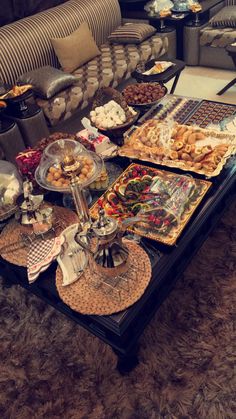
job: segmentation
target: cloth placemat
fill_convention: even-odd
[[[56,286],[61,299],[72,309],[83,314],[92,315],[109,315],[126,309],[140,299],[149,283],[151,279],[152,270],[150,261],[146,252],[138,245],[132,242],[126,241],[126,245],[129,250],[129,258],[132,264],[132,268],[128,270],[124,276],[126,280],[117,290],[111,290],[108,294],[109,288],[104,285],[96,286],[96,276],[92,270],[88,267],[80,278],[75,282],[67,286],[62,286],[63,278],[59,265],[56,272]]]
[[[22,234],[32,234],[32,226],[22,225],[14,219],[5,226],[0,236],[0,254],[2,258],[11,263],[20,266],[27,267],[27,257],[29,249],[29,246],[25,245],[21,237]],[[56,222],[56,228],[55,230],[56,236],[59,236],[64,229],[68,226],[77,222],[78,222],[78,218],[75,212],[63,207],[53,206],[54,212],[53,217]]]

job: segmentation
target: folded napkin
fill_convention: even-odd
[[[33,283],[37,278],[41,272],[45,271],[50,265],[54,259],[56,259],[59,254],[61,250],[61,247],[64,241],[64,237],[62,235],[51,239],[43,240],[36,240],[31,243],[30,246],[27,259],[27,271],[29,283]]]

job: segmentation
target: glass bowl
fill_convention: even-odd
[[[63,193],[70,192],[70,178],[73,171],[81,188],[87,187],[101,173],[103,161],[101,157],[95,153],[87,150],[78,142],[70,139],[61,139],[48,145],[44,151],[38,167],[35,173],[35,179],[40,186],[46,189]]]
[[[0,177],[1,177],[0,184],[0,221],[5,220],[15,213],[18,209],[17,200],[18,196],[22,193],[22,180],[18,171],[16,167],[11,163],[6,161],[0,160]],[[12,202],[7,202],[5,201],[7,189],[12,189],[11,196],[12,194]],[[7,175],[11,177],[11,182],[9,179],[8,185],[6,180],[3,180],[4,175]],[[15,188],[15,195],[14,193],[14,189],[11,188]],[[14,182],[14,187],[13,185]]]

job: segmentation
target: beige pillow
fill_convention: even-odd
[[[90,30],[88,26],[87,22],[83,22],[75,32],[64,38],[51,39],[52,44],[59,61],[64,71],[68,72],[72,72],[93,58],[100,54],[100,52],[97,46]]]

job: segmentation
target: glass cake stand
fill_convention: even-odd
[[[61,139],[48,145],[44,151],[39,165],[35,173],[35,178],[38,184],[42,187],[49,190],[64,193],[72,193],[78,215],[82,224],[89,220],[89,213],[87,203],[83,191],[89,185],[100,175],[103,165],[103,161],[101,157],[95,153],[87,150],[78,142],[70,139]]]

